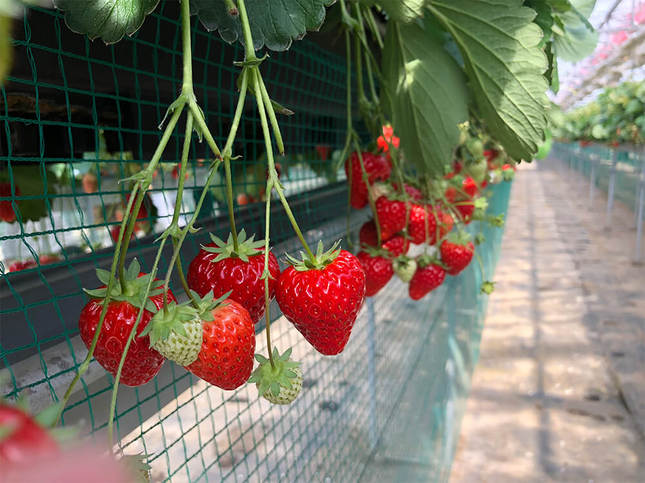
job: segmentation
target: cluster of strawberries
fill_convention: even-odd
[[[268,276],[266,276],[264,242],[248,238],[242,230],[236,241],[231,235],[226,242],[212,235],[212,243],[204,246],[190,264],[186,279],[192,296],[189,302],[179,305],[170,291],[164,293],[160,283],[150,282],[150,275],[142,274],[136,260],[110,290],[110,300],[100,334],[96,335],[105,301],[110,274],[104,270],[97,270],[98,277],[105,285],[99,289],[86,291],[91,299],[81,312],[79,322],[80,336],[88,348],[97,336],[94,357],[106,370],[115,375],[142,304],[142,295],[149,284],[156,287],[150,294],[123,364],[120,377],[123,384],[137,386],[149,382],[160,370],[166,358],[173,360],[200,378],[224,390],[233,390],[248,382],[255,382],[261,396],[275,404],[288,404],[297,397],[302,385],[302,372],[298,363],[290,360],[291,349],[281,354],[275,349],[271,360],[255,355],[260,364],[253,373],[255,344],[255,326],[265,313],[266,298],[275,298],[285,316],[315,349],[324,355],[337,355],[345,348],[365,296],[365,275],[359,260],[350,253],[335,246],[325,252],[320,243],[317,252],[306,255],[300,260],[289,257],[290,266],[282,272],[274,253],[268,254]]]
[[[499,226],[504,222],[500,217],[489,217],[486,213],[487,201],[483,191],[488,183],[511,179],[515,168],[509,163],[500,164],[502,159],[496,150],[484,150],[481,141],[464,146],[465,160],[454,162],[451,171],[441,180],[415,186],[405,183],[402,190],[394,180],[392,162],[389,151],[389,145],[398,146],[398,139],[384,128],[384,136],[379,138],[377,154],[369,152],[353,153],[346,162],[345,169],[350,185],[350,200],[352,208],[359,209],[371,206],[374,217],[362,226],[359,233],[361,250],[357,255],[366,274],[367,296],[376,295],[396,275],[409,286],[409,297],[417,301],[444,283],[446,275],[457,275],[469,265],[475,254],[475,243],[463,228],[475,219],[488,221]],[[425,248],[413,257],[408,255],[412,244]],[[492,288],[492,284],[488,281],[482,289],[489,292]]]

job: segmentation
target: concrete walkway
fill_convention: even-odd
[[[514,187],[501,260],[496,273],[497,289],[491,298],[478,365],[475,372],[451,479],[456,482],[554,481],[645,482],[645,405],[645,268],[631,265],[634,237],[631,212],[624,206],[616,206],[611,233],[604,228],[604,198],[599,192],[592,207],[588,201],[588,183],[578,174],[556,169],[556,161],[547,161],[538,170],[535,164],[520,169]]]

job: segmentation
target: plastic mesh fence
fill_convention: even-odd
[[[577,143],[555,143],[551,156],[567,164],[571,169],[575,169],[588,178],[593,185],[603,191],[608,193],[613,174],[614,180],[614,194],[615,198],[631,208],[636,212],[639,198],[639,192],[641,184],[641,177],[645,172],[645,153],[637,148],[631,147],[621,147],[613,148],[602,145],[581,146]]]
[[[0,222],[0,371],[0,396],[26,395],[37,410],[61,397],[87,351],[77,335],[77,317],[86,300],[81,287],[96,287],[94,268],[107,266],[112,256],[111,229],[119,224],[129,186],[117,183],[146,165],[161,135],[157,126],[180,87],[180,40],[176,2],[164,2],[135,37],[108,47],[70,32],[56,11],[35,9],[14,27],[15,64],[0,98],[0,203],[16,214],[15,222]],[[386,474],[403,481],[423,473],[424,479],[447,479],[462,409],[478,348],[486,299],[478,294],[482,276],[476,264],[421,303],[410,302],[404,285],[394,281],[363,309],[347,349],[340,357],[322,359],[274,309],[274,342],[281,351],[291,346],[306,375],[303,392],[295,404],[285,409],[258,399],[254,386],[227,393],[210,386],[174,364],[166,363],[159,375],[144,387],[119,389],[115,431],[125,453],[148,453],[154,478],[176,481],[372,481]],[[268,87],[277,100],[297,111],[295,116],[281,119],[289,155],[279,160],[286,192],[309,240],[330,242],[346,235],[346,192],[332,159],[345,137],[345,60],[305,39],[286,53],[273,53],[263,67]],[[244,53],[206,32],[195,22],[193,30],[195,88],[212,132],[227,134],[235,99],[236,60]],[[249,103],[235,148],[234,179],[239,224],[250,233],[263,233],[263,204],[255,204],[265,183],[263,142],[253,104]],[[183,130],[178,128],[154,180],[130,252],[149,270],[155,252],[154,237],[170,223],[177,185],[176,171]],[[63,415],[64,425],[81,421],[93,437],[100,438],[105,430],[112,379],[93,361]],[[200,215],[201,232],[187,240],[182,256],[186,266],[210,233],[228,233],[222,179],[218,179]],[[207,147],[194,142],[183,211],[191,216],[208,167]],[[298,248],[281,207],[274,208],[271,234],[277,256]],[[479,250],[486,275],[492,277],[502,234],[500,229],[485,228],[487,241]],[[490,213],[505,213],[511,184],[491,188]],[[354,232],[367,217],[367,213],[353,213],[349,226]],[[261,336],[256,351],[266,352]],[[399,467],[382,461],[405,461]],[[165,272],[169,253],[159,267]]]

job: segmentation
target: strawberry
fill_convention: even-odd
[[[16,214],[15,214],[11,199],[6,199],[8,200],[0,201],[0,221],[11,223],[16,221]],[[11,183],[0,183],[0,197],[9,198],[13,198],[14,196],[11,191]],[[15,184],[15,197],[20,196],[20,191],[19,187]]]
[[[238,302],[248,310],[255,324],[263,315],[265,307],[264,282],[261,278],[264,270],[264,241],[254,241],[254,236],[247,240],[244,229],[238,234],[238,247],[235,249],[231,234],[226,242],[211,234],[213,243],[203,246],[199,253],[190,264],[187,275],[188,286],[202,297],[212,291],[214,296],[218,298],[231,291],[229,298]],[[269,290],[270,298],[274,298],[276,281],[280,274],[280,269],[275,255],[269,252]]]
[[[21,261],[16,261],[9,265],[9,269],[8,267],[9,272],[14,272],[33,268],[37,266],[36,262],[32,259],[31,260]]]
[[[353,153],[345,164],[345,170],[348,180],[350,176],[349,171],[351,165],[351,184],[350,188],[351,196],[351,206],[357,209],[364,208],[368,202],[368,187],[363,180],[363,173],[360,161],[357,153]],[[367,173],[369,186],[378,181],[383,181],[389,179],[391,172],[391,166],[385,157],[377,155],[368,152],[364,152],[360,154],[363,159],[363,164]]]
[[[468,266],[472,259],[474,254],[474,245],[470,239],[469,235],[463,233],[451,233],[442,243],[440,248],[442,264],[446,267],[446,272],[451,275],[457,275]]]
[[[422,243],[434,244],[436,238],[437,230],[436,217],[432,208],[426,205],[416,204],[411,204],[410,208],[408,228],[408,234],[412,243],[417,244],[424,244]]]
[[[462,183],[462,189],[464,193],[467,197],[472,198],[477,194],[479,188],[477,184],[472,177],[469,176],[464,179]]]
[[[292,349],[288,349],[283,355],[280,355],[278,350],[274,346],[273,353],[273,366],[270,360],[257,353],[255,357],[260,364],[253,373],[248,381],[250,383],[255,383],[258,390],[259,395],[274,404],[283,405],[291,404],[298,396],[302,388],[303,379],[302,370],[299,363],[290,360]]]
[[[197,360],[186,367],[190,372],[211,384],[226,390],[233,390],[244,384],[250,377],[253,367],[253,357],[255,349],[255,334],[254,323],[248,311],[239,303],[231,299],[226,299],[209,311],[213,301],[208,301],[208,296],[200,301],[200,309],[203,321],[203,341]]]
[[[405,254],[409,251],[410,244],[409,240],[399,235],[397,235],[382,243],[382,248],[383,248],[391,253],[393,257]],[[378,247],[378,238],[376,226],[373,220],[371,220],[362,225],[359,234],[359,240],[361,244],[366,247]]]
[[[418,267],[411,280],[409,286],[409,295],[412,300],[419,300],[442,284],[446,276],[446,272],[442,266],[435,260],[423,256],[418,259]]]
[[[415,273],[417,269],[417,264],[416,260],[403,256],[399,257],[393,261],[393,267],[394,271],[397,276],[402,282],[407,283],[411,280]]]
[[[362,245],[374,247],[378,246],[378,236],[376,226],[374,220],[370,220],[363,224],[359,232],[359,240]]]
[[[365,297],[366,277],[359,260],[349,252],[337,249],[338,243],[327,252],[323,253],[322,243],[319,243],[316,255],[299,261],[288,257],[292,265],[281,274],[276,291],[276,299],[284,315],[303,335],[308,342],[323,355],[335,355],[342,352],[349,339],[354,324]]]
[[[423,199],[423,193],[417,188],[408,184],[404,184],[405,191],[410,198],[415,201],[419,201]],[[398,183],[393,183],[392,186],[395,191],[399,192],[400,189]]]
[[[377,294],[391,279],[394,273],[391,260],[380,255],[378,250],[368,249],[370,251],[361,251],[356,255],[361,264],[365,273],[366,283],[366,296],[370,297]]]
[[[136,258],[127,270],[126,280],[116,282],[111,294],[111,298],[94,353],[94,357],[108,372],[115,375],[128,338],[137,319],[142,300],[142,294],[150,279],[150,275],[140,274],[140,266]],[[147,383],[159,372],[164,361],[164,357],[151,347],[149,337],[133,337],[121,375],[121,383],[130,386],[137,386]],[[95,290],[85,290],[91,299],[82,310],[79,319],[80,337],[89,349],[94,337],[103,307],[103,301],[107,294],[107,287],[103,287]],[[137,330],[137,336],[143,331],[153,316],[153,312],[163,306],[163,296],[160,288],[151,292]],[[109,272],[97,268],[97,275],[100,281],[107,285],[109,280]],[[168,291],[168,300],[174,302],[176,298]]]
[[[139,337],[149,336],[150,346],[167,358],[184,367],[196,361],[202,346],[202,322],[196,309],[190,305],[171,303],[163,310],[159,310],[152,318]]]
[[[402,235],[396,235],[390,239],[382,244],[382,248],[388,251],[392,257],[396,257],[407,254],[409,250],[410,246],[410,241]]]
[[[60,451],[58,445],[52,436],[34,419],[22,409],[0,402],[0,468],[15,464],[28,462],[40,457],[57,455]],[[0,469],[0,477],[2,472]]]
[[[452,229],[454,225],[454,220],[452,216],[448,213],[444,211],[437,207],[436,211],[439,222],[439,240],[443,239]]]
[[[505,182],[506,181],[511,181],[513,180],[515,176],[515,172],[516,168],[513,166],[509,164],[505,164],[502,168],[502,176]]]
[[[388,240],[397,233],[405,228],[406,222],[406,206],[404,202],[396,200],[392,200],[382,195],[376,202],[376,208],[379,224],[380,224],[382,240]]]

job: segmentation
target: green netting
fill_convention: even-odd
[[[116,183],[146,165],[161,136],[157,128],[167,106],[180,90],[180,40],[176,2],[163,2],[135,37],[110,47],[69,32],[57,11],[36,9],[14,26],[15,64],[0,98],[0,119],[5,130],[0,138],[0,203],[16,212],[15,223],[0,222],[0,367],[6,379],[0,381],[0,396],[26,395],[36,410],[61,397],[87,351],[77,335],[77,317],[86,300],[81,287],[96,287],[94,268],[107,266],[112,256],[111,229],[119,224],[129,186]],[[305,380],[302,396],[290,408],[275,407],[258,398],[254,386],[227,393],[209,385],[169,362],[147,386],[120,389],[116,417],[117,438],[125,453],[148,453],[155,478],[176,481],[345,481],[389,479],[447,479],[470,373],[476,360],[485,300],[479,293],[481,273],[475,264],[420,304],[409,301],[405,285],[394,281],[362,311],[348,347],[341,357],[321,358],[273,307],[275,345],[282,350],[290,346],[303,365]],[[293,117],[280,119],[289,155],[279,160],[286,192],[309,240],[329,242],[345,236],[346,189],[332,159],[345,137],[345,59],[305,39],[286,53],[273,53],[263,67],[268,85],[275,98],[297,112]],[[196,93],[213,133],[227,133],[234,105],[236,68],[232,64],[244,54],[194,23],[193,35]],[[234,180],[240,226],[252,233],[263,232],[263,205],[254,203],[265,183],[263,142],[255,109],[250,101],[235,147]],[[156,176],[130,252],[149,270],[155,250],[154,238],[170,221],[178,182],[172,172],[178,161],[183,129],[177,129]],[[82,422],[88,433],[99,439],[105,430],[112,378],[94,361],[63,414],[64,425]],[[217,181],[200,215],[201,232],[187,240],[182,256],[186,266],[210,233],[228,233],[221,178]],[[208,166],[208,148],[194,142],[183,208],[184,216],[192,215]],[[276,205],[271,234],[277,256],[298,247],[282,209]],[[479,250],[488,277],[494,271],[502,230],[485,228],[487,241]],[[505,213],[511,184],[492,187],[491,214]],[[349,227],[355,231],[369,215],[353,213]],[[162,257],[161,270],[166,270],[169,256]],[[258,352],[264,352],[263,338],[258,338]]]
[[[575,169],[592,181],[594,186],[608,193],[613,173],[614,179],[614,197],[632,209],[636,212],[641,184],[641,177],[645,164],[645,157],[643,152],[633,147],[628,148],[622,147],[612,148],[607,146],[594,144],[586,146],[582,146],[577,143],[555,143],[552,156],[566,163],[571,169]]]

